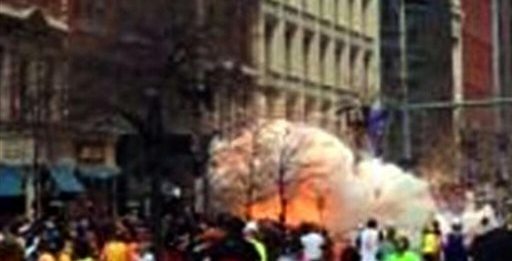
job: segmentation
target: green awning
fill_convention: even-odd
[[[23,195],[23,183],[22,172],[20,168],[16,167],[0,167],[0,197],[18,197]]]
[[[56,184],[59,191],[65,193],[83,193],[85,190],[83,186],[77,178],[74,173],[74,168],[69,167],[65,166],[54,167],[51,171],[51,175]]]
[[[85,178],[105,180],[114,178],[120,174],[120,169],[116,167],[112,167],[104,165],[97,165],[93,166],[81,166],[79,169],[81,176]]]

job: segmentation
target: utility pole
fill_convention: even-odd
[[[402,131],[403,153],[403,160],[410,160],[412,157],[411,139],[410,118],[409,104],[408,67],[408,63],[407,34],[407,13],[406,0],[401,0],[400,11],[400,35],[401,65],[401,84],[402,96]]]
[[[148,100],[148,111],[145,125],[147,128],[144,139],[145,155],[145,167],[147,174],[151,175],[151,214],[152,226],[153,242],[157,255],[157,260],[159,260],[159,256],[162,245],[162,203],[161,189],[162,161],[162,150],[163,134],[162,99],[162,95],[159,88],[149,88],[146,93]]]

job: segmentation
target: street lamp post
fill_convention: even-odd
[[[409,82],[408,62],[407,53],[408,55],[407,34],[407,2],[404,0],[401,1],[400,18],[400,28],[401,62],[402,78],[401,76],[402,103],[402,128],[403,150],[403,158],[407,161],[411,160],[412,156],[411,133],[410,119],[409,96],[409,87],[408,80]]]
[[[146,133],[144,133],[145,149],[144,153],[145,157],[145,168],[147,173],[151,175],[151,214],[152,226],[153,242],[157,255],[157,261],[162,245],[162,237],[161,232],[162,228],[161,219],[162,209],[161,205],[162,201],[161,190],[161,165],[163,160],[162,157],[161,145],[163,140],[163,134],[162,99],[160,90],[156,88],[149,88],[146,93],[148,100],[148,109],[146,119]]]

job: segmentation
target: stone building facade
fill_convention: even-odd
[[[34,198],[46,198],[42,193],[73,192],[59,186],[56,190],[46,190],[46,180],[53,181],[54,185],[62,185],[56,176],[75,182],[74,174],[76,170],[89,181],[107,183],[110,191],[114,191],[110,179],[120,171],[117,161],[117,145],[123,131],[107,111],[96,111],[95,102],[99,96],[119,99],[123,90],[130,89],[132,97],[138,97],[138,90],[160,84],[165,57],[155,40],[161,33],[162,17],[157,16],[164,8],[156,2],[152,5],[143,5],[135,1],[89,1],[77,0],[45,1],[5,0],[0,2],[0,179],[15,173],[14,178],[25,181],[17,183],[16,197],[26,196],[27,209],[32,209]],[[91,103],[80,116],[101,116],[94,119],[84,118],[74,118],[76,111],[84,108],[76,104],[77,98]],[[60,165],[72,166],[65,175],[55,174],[53,170]],[[81,185],[72,189],[84,191]]]
[[[214,89],[216,103],[212,120],[216,128],[228,133],[238,127],[230,127],[246,115],[245,124],[252,122],[256,119],[274,119],[279,118],[316,125],[337,134],[341,134],[347,131],[347,115],[335,113],[348,102],[369,104],[374,101],[380,88],[379,35],[379,1],[371,0],[324,0],[320,1],[294,0],[260,0],[249,5],[244,3],[236,9],[244,14],[242,22],[237,19],[236,12],[232,12],[228,22],[242,30],[243,41],[234,41],[233,36],[220,39],[230,48],[242,45],[243,55],[242,59],[236,54],[229,54],[226,59],[233,60],[242,65],[243,77],[250,78],[239,88],[248,90],[247,106],[240,104],[241,99],[216,85]],[[207,13],[211,6],[218,6],[218,1],[206,2],[203,7]],[[228,118],[224,115],[236,115]],[[243,110],[250,112],[244,114]],[[237,121],[237,115],[241,115]]]
[[[67,1],[47,1],[38,5],[29,1],[5,0],[0,3],[0,181],[7,190],[0,191],[0,199],[25,197],[26,210],[33,210],[36,205],[36,198],[41,198],[42,174],[61,158],[69,156],[72,151],[68,150],[70,141],[63,133],[65,128],[67,81],[67,36],[69,29],[67,22]],[[12,209],[22,210],[23,203]]]
[[[26,163],[32,161],[37,136],[44,135],[48,128],[57,128],[65,114],[64,104],[65,100],[67,60],[65,51],[67,44],[66,39],[68,28],[64,20],[63,10],[53,5],[49,5],[39,8],[28,4],[24,1],[15,1],[0,2],[0,73],[0,121],[2,137],[0,144],[4,155],[11,155],[13,159],[7,159],[3,157],[0,161],[5,164],[22,161]],[[10,141],[28,145],[22,149],[29,156],[24,160],[16,159],[15,153],[4,151],[11,147],[19,147],[9,145]],[[51,158],[50,151],[46,150],[40,152],[44,158]]]
[[[259,115],[274,118],[284,118],[301,121],[320,126],[334,132],[340,132],[344,124],[335,112],[339,107],[340,99],[345,95],[353,95],[364,101],[370,101],[379,89],[379,74],[377,46],[378,38],[378,23],[377,19],[378,1],[328,1],[262,1],[260,15],[256,25],[257,31],[254,41],[255,65],[259,74],[258,84],[261,88],[256,95],[256,103]]]

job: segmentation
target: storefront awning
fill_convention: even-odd
[[[74,168],[62,166],[57,166],[59,167],[54,167],[51,171],[51,175],[56,184],[59,191],[65,193],[81,193],[85,191],[84,187],[77,178],[74,173]]]
[[[94,179],[106,180],[109,179],[114,178],[120,174],[120,169],[116,167],[112,167],[104,165],[97,165],[93,166],[81,166],[79,169],[81,176],[85,178]]]
[[[0,167],[0,197],[15,197],[22,196],[23,194],[22,176],[21,169],[16,167]]]

